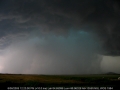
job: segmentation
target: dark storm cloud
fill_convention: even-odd
[[[103,69],[112,66],[112,68],[106,69],[106,71],[110,70],[110,69],[114,70],[119,73],[119,64],[116,65],[116,68],[113,69],[112,63],[119,63],[119,57],[114,58],[110,56],[120,56],[120,43],[119,41],[120,37],[119,32],[120,34],[120,2],[116,0],[0,0],[0,72],[9,73],[34,73],[43,74],[78,74],[85,73],[83,74],[94,73],[101,73],[101,68]],[[107,63],[109,59],[111,63]],[[109,55],[105,57],[104,55]],[[99,66],[101,62],[101,67]],[[103,60],[102,59],[103,56]]]
[[[102,53],[100,54],[115,55],[120,55],[120,45],[119,41],[120,37],[119,32],[120,34],[120,2],[116,0],[18,0],[1,0],[0,11],[0,36],[3,37],[12,34],[12,35],[22,33],[29,33],[32,31],[41,31],[47,33],[53,32],[54,33],[58,35],[67,35],[70,29],[77,30],[81,30],[94,33],[98,36],[99,40],[100,41],[104,51],[99,53]]]

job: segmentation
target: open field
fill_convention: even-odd
[[[109,87],[118,87],[120,84],[120,80],[118,80],[118,77],[120,77],[120,75],[35,75],[19,74],[0,74],[0,85],[3,86],[3,85],[7,87],[57,87],[61,86],[62,87],[80,87],[84,86],[89,87],[94,87],[92,86],[97,87],[97,86],[100,87],[104,87],[102,86]]]

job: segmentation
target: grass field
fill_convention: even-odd
[[[104,87],[102,86],[109,87],[116,87],[120,85],[120,80],[118,80],[118,77],[120,77],[120,75],[35,75],[19,74],[0,74],[0,85],[3,86],[3,85],[7,87],[60,87],[58,86],[65,87],[79,87],[77,86],[81,87],[83,86],[90,87],[94,87],[92,86],[97,87],[95,86]]]

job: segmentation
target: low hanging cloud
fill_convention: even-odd
[[[101,68],[102,72],[106,73],[107,72],[111,72],[120,73],[120,69],[119,71],[120,65],[119,66],[120,62],[120,56],[113,57],[111,56],[103,56],[103,58],[101,62]]]
[[[0,65],[1,67],[0,72],[7,73],[14,73],[39,74],[80,74],[85,73],[83,74],[94,73],[100,73],[100,68],[99,64],[101,60],[99,56],[95,53],[97,49],[98,50],[99,50],[99,46],[92,34],[85,32],[71,32],[68,37],[58,36],[51,34],[41,37],[41,38],[36,36],[36,37],[27,38],[26,40],[20,40],[12,43],[10,46],[3,50],[3,52],[1,56],[0,57]]]

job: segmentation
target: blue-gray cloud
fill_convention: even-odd
[[[56,0],[58,1],[53,0],[49,1],[50,0],[38,0],[34,1],[32,0],[28,0],[22,1],[24,0],[19,1],[13,0],[3,0],[1,1],[0,10],[0,37],[2,37],[6,36],[10,34],[27,33],[29,33],[34,30],[37,29],[37,30],[49,33],[52,32],[58,35],[66,35],[72,27],[75,30],[82,30],[91,32],[95,33],[99,37],[102,44],[102,46],[104,50],[105,51],[100,54],[113,55],[118,55],[120,54],[120,50],[119,35],[120,23],[119,25],[120,17],[119,19],[120,12],[119,1],[115,0],[105,0],[107,1],[101,0],[90,0],[92,1],[86,0],[65,0],[67,1],[61,0]]]
[[[61,73],[56,71],[56,70],[60,71],[61,70],[65,73],[72,64],[74,66],[70,68],[73,70],[67,73],[74,73],[72,72],[78,73],[76,68],[80,68],[80,73],[89,73],[93,68],[97,68],[94,72],[100,72],[99,64],[100,66],[100,59],[96,56],[99,54],[113,56],[120,56],[120,45],[119,41],[120,37],[119,32],[120,34],[120,17],[119,19],[120,13],[120,2],[116,0],[56,0],[19,0],[21,1],[15,0],[1,0],[0,3],[0,49],[1,59],[1,63],[3,60],[3,64],[1,64],[0,68],[4,67],[3,70],[8,72],[10,68],[11,73],[14,65],[20,67],[23,63],[23,67],[21,68],[16,68],[13,72],[22,73],[25,68],[35,67],[39,69],[42,68],[46,69],[46,72],[43,71],[43,73],[47,73],[51,66],[51,72]],[[48,68],[44,65],[39,66],[38,63],[40,63],[40,56],[42,57],[43,63],[48,62]],[[15,65],[15,59],[21,64]],[[13,61],[12,65],[13,66],[7,64]],[[64,65],[64,61],[70,63]],[[62,65],[65,69],[60,69]],[[60,64],[55,65],[55,62]],[[30,70],[35,71],[33,68]],[[16,58],[20,56],[22,58]],[[53,68],[57,67],[59,68],[53,69]],[[83,72],[81,68],[84,68]],[[48,61],[50,58],[51,62]],[[26,61],[24,65],[23,62]],[[53,61],[53,66],[51,65]],[[3,65],[7,66],[5,68]],[[39,57],[39,53],[41,54]],[[75,63],[74,65],[71,63]],[[35,59],[32,58],[35,57]]]

